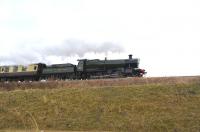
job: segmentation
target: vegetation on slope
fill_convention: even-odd
[[[0,129],[22,129],[26,130],[35,129],[45,130],[43,129],[56,130],[88,130],[121,131],[196,131],[200,131],[200,83],[196,81],[190,83],[186,81],[187,83],[183,82],[175,83],[159,83],[141,84],[135,85],[130,82],[126,85],[113,86],[103,85],[98,85],[94,87],[90,87],[82,85],[78,88],[65,88],[65,86],[55,89],[28,88],[24,90],[0,91]]]

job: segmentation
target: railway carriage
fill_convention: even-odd
[[[46,64],[39,63],[37,64],[33,64],[26,66],[21,65],[7,66],[0,66],[0,80],[3,81],[22,81],[26,80],[35,81],[39,80],[40,76],[41,73],[43,68],[45,65]]]

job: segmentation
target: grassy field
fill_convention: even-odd
[[[0,84],[0,129],[2,132],[12,130],[47,130],[92,131],[156,131],[172,131],[176,132],[189,131],[200,131],[200,77],[173,77],[169,78],[137,78],[97,80],[52,82],[38,83],[16,83]]]

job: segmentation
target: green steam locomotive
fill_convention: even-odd
[[[145,69],[140,69],[139,66],[139,59],[135,58],[132,58],[132,55],[129,55],[129,58],[127,59],[107,60],[105,57],[105,60],[94,59],[92,60],[84,59],[78,60],[78,65],[74,65],[69,63],[63,64],[58,64],[48,65],[41,63],[33,64],[26,66],[21,65],[9,66],[0,66],[0,81],[31,81],[48,80],[50,79],[55,80],[76,79],[89,79],[108,78],[112,78],[133,77],[143,77],[146,73]]]

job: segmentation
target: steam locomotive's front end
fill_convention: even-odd
[[[130,53],[129,57],[130,58],[126,60],[126,71],[129,71],[125,73],[129,76],[142,77],[147,73],[144,69],[140,69],[139,66],[139,59],[135,58],[132,58],[132,56]]]
[[[143,77],[147,72],[143,69],[137,68],[136,67],[133,71],[133,76],[139,77]]]

